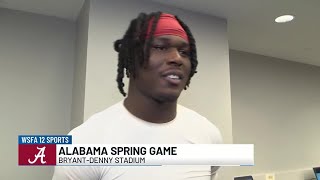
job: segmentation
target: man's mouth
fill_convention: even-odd
[[[176,80],[182,80],[180,79],[182,78],[177,75],[171,74],[166,76],[168,77],[168,78]]]
[[[167,80],[170,84],[175,85],[179,85],[182,81],[183,78],[181,74],[180,73],[176,73],[172,72],[174,73],[167,73],[167,74],[163,76],[165,80]]]

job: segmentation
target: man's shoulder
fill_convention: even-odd
[[[80,125],[69,132],[69,134],[73,136],[73,141],[76,143],[101,143],[102,139],[105,137],[109,127],[115,127],[111,125],[116,122],[117,122],[121,115],[121,102],[119,102],[109,107],[104,110],[94,114],[86,121]]]

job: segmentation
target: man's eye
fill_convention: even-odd
[[[157,50],[162,51],[167,50],[167,48],[163,46],[159,46],[155,45],[152,47]]]
[[[183,55],[184,56],[189,56],[190,54],[190,52],[186,50],[179,50],[179,53]]]

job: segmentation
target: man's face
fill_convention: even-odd
[[[190,50],[188,42],[179,36],[169,35],[160,36],[154,37],[154,40],[150,48],[150,56],[149,60],[145,66],[141,67],[137,67],[137,75],[135,79],[132,79],[137,89],[141,94],[160,102],[171,102],[177,100],[181,92],[185,87],[190,75],[191,69],[191,64],[189,56]]]

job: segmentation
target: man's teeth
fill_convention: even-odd
[[[179,76],[175,75],[168,75],[169,78],[174,79],[180,79]]]

